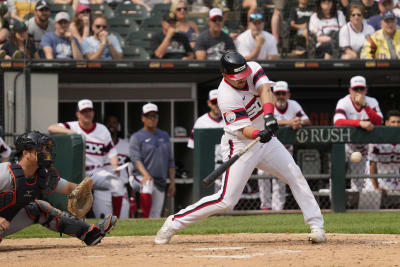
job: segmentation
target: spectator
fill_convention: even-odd
[[[383,14],[383,19],[381,22],[382,28],[371,35],[365,42],[361,52],[361,59],[400,59],[400,31],[396,25],[396,17],[393,12],[389,10]]]
[[[310,32],[316,36],[317,43],[316,44],[316,57],[328,59],[332,58],[334,51],[339,49],[337,34],[339,33],[340,28],[346,24],[346,20],[341,10],[337,10],[337,4],[336,0],[317,0],[316,7],[316,12],[311,15],[309,24],[309,28]]]
[[[262,13],[251,13],[250,16],[249,29],[244,32],[238,36],[236,43],[237,48],[238,52],[244,56],[246,60],[265,60],[276,59],[278,55],[277,43],[273,35],[263,30],[264,28],[264,18]]]
[[[223,54],[225,52],[229,50],[235,50],[235,46],[231,37],[223,32],[221,30],[224,24],[224,20],[222,11],[218,8],[214,8],[209,11],[209,18],[208,22],[209,26],[209,29],[204,31],[200,34],[196,43],[195,49],[196,59],[203,60],[205,59],[210,60],[219,60]]]
[[[137,190],[140,186],[140,204],[144,218],[160,218],[162,209],[164,202],[165,192],[167,181],[167,173],[169,174],[170,182],[168,189],[168,195],[172,197],[175,193],[175,166],[168,134],[164,131],[157,128],[159,116],[158,113],[158,107],[152,103],[143,105],[141,118],[144,125],[142,129],[132,135],[129,141],[129,146],[130,156],[135,168],[134,172],[136,181],[133,187]]]
[[[350,21],[344,26],[340,29],[339,36],[339,46],[343,53],[341,57],[343,59],[355,59],[359,58],[360,53],[363,46],[366,40],[375,30],[363,19],[364,15],[364,9],[362,5],[352,5],[350,8]]]
[[[154,58],[173,59],[181,59],[183,60],[194,59],[194,54],[187,37],[184,33],[178,31],[176,27],[176,17],[174,13],[170,12],[163,16],[162,23],[162,31],[154,36],[153,43]]]
[[[379,14],[380,13],[378,1],[372,0],[362,0],[361,3],[363,6],[365,11],[364,13],[364,17],[365,19],[369,19],[371,17]]]
[[[210,111],[204,114],[197,119],[194,125],[189,138],[187,146],[192,149],[194,149],[194,129],[209,128],[222,128],[225,126],[225,122],[223,121],[220,109],[219,109],[217,100],[218,94],[218,90],[214,89],[209,92],[209,96],[207,102],[208,108],[209,106]],[[215,145],[215,168],[219,167],[222,163],[222,155],[221,151],[220,144]],[[221,186],[221,179],[218,179],[215,183],[215,193],[219,190]]]
[[[40,45],[42,38],[45,33],[54,32],[55,30],[55,24],[54,20],[50,18],[51,11],[50,6],[45,0],[41,0],[36,3],[35,7],[34,16],[28,20],[28,33],[32,38],[36,48],[40,50]]]
[[[36,2],[39,0],[7,0],[8,8],[8,9],[10,13],[10,17],[18,20],[23,21],[25,16],[30,13],[34,13]]]
[[[11,152],[12,152],[10,147],[7,145],[3,139],[3,138],[0,137],[0,148],[1,162],[7,162],[9,159]]]
[[[376,31],[380,30],[382,26],[381,22],[383,18],[383,14],[387,11],[393,11],[394,7],[394,5],[393,0],[379,0],[379,7],[380,13],[376,15],[369,18],[368,20],[368,24],[370,24],[374,29]],[[397,22],[397,25],[400,26],[400,18],[396,18]]]
[[[94,18],[92,26],[93,35],[89,37],[84,38],[82,42],[82,49],[83,53],[89,60],[98,59],[123,59],[123,54],[121,46],[118,40],[114,35],[110,34],[106,31],[108,27],[106,17],[99,15]]]
[[[381,125],[383,117],[377,100],[372,97],[366,96],[367,90],[366,79],[361,76],[353,76],[350,82],[349,94],[339,100],[337,104],[333,120],[335,126],[351,126],[358,127],[367,131],[371,131],[374,129],[374,125]],[[358,151],[363,154],[363,158],[359,163],[355,163],[347,159],[348,166],[347,171],[348,174],[363,175],[366,173],[366,165],[368,145],[362,144],[345,144],[346,158],[348,159],[353,152]],[[362,179],[351,179],[351,190],[354,191],[361,192],[364,187],[365,181]]]
[[[369,144],[368,159],[369,160],[370,174],[391,174],[400,175],[400,144]],[[385,192],[390,191],[400,191],[400,178],[371,178],[372,185],[374,190],[380,190]],[[385,126],[394,127],[400,127],[400,110],[392,110],[387,113],[387,119],[385,122]]]
[[[94,181],[93,187],[94,193],[94,200],[92,208],[96,218],[101,218],[110,213],[112,213],[112,205],[111,186],[109,180],[110,176],[101,175],[105,170],[104,166],[107,156],[114,171],[117,173],[118,163],[118,159],[117,152],[112,141],[110,133],[106,127],[102,124],[94,122],[94,115],[93,102],[87,99],[83,99],[78,102],[76,116],[79,120],[50,125],[47,130],[53,134],[80,134],[84,138],[86,145],[86,158],[85,162],[86,166],[86,176],[92,176]]]
[[[40,46],[43,50],[46,59],[82,59],[83,57],[80,48],[79,41],[75,38],[74,38],[69,30],[70,18],[67,12],[59,12],[55,17],[55,32],[49,32],[44,34]]]
[[[132,190],[128,190],[129,182],[130,171],[132,170],[132,166],[130,166],[120,171],[120,175],[117,179],[113,179],[112,188],[112,198],[113,214],[119,218],[129,218],[129,213],[130,205],[128,192]],[[107,115],[105,121],[105,125],[108,129],[110,131],[113,143],[118,154],[118,165],[130,164],[131,161],[129,157],[129,143],[125,139],[119,138],[119,134],[121,130],[120,122],[117,115]],[[111,172],[113,172],[112,166],[110,164],[108,158],[105,167]]]
[[[312,9],[308,7],[308,0],[298,0],[298,5],[297,7],[293,7],[290,9],[289,20],[291,30],[294,30],[296,33],[296,37],[300,38],[302,41],[299,43],[304,43],[304,48],[307,47],[308,43],[308,23],[312,14]]]
[[[8,39],[9,33],[9,27],[8,12],[8,8],[6,4],[4,3],[0,3],[0,50],[2,47],[4,42]],[[0,52],[0,58],[4,58],[5,54],[5,52]]]
[[[91,10],[89,6],[89,5],[82,4],[80,3],[77,7],[75,11],[75,15],[70,25],[70,31],[75,38],[78,39],[79,43],[82,43],[83,38],[89,37],[90,35],[90,30],[91,22],[90,24],[91,16]]]
[[[282,11],[284,8],[287,2],[286,0],[273,0],[274,6],[274,11],[271,18],[271,30],[272,34],[275,38],[277,42],[278,45],[280,41],[280,35],[282,20]]]
[[[279,126],[288,126],[295,130],[302,128],[303,125],[311,125],[311,122],[298,102],[290,99],[290,91],[287,82],[283,81],[278,81],[273,88],[273,92],[276,100],[275,103],[274,115],[277,120]],[[263,210],[271,209],[274,210],[282,210],[284,207],[286,199],[286,184],[275,177],[272,181],[272,196],[271,193],[271,180],[260,179],[258,182],[260,192],[261,208]],[[293,157],[293,145],[285,145],[285,147]],[[258,170],[258,174],[261,175],[265,172]]]
[[[191,47],[194,47],[195,45],[196,40],[198,36],[199,32],[198,28],[195,22],[190,20],[187,20],[187,1],[185,0],[179,0],[175,5],[173,4],[171,8],[171,9],[175,14],[177,20],[176,27],[177,30],[185,34],[189,40]]]
[[[2,48],[6,53],[5,59],[12,59],[12,58],[16,59],[25,57],[30,59],[34,58],[39,59],[39,54],[34,45],[32,41],[28,38],[27,27],[24,22],[18,20],[14,20],[14,24],[12,24],[11,33],[10,39],[5,42]]]

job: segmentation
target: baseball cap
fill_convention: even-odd
[[[68,13],[64,12],[58,12],[55,17],[55,19],[54,19],[56,23],[57,23],[62,20],[68,20],[66,21],[70,22],[70,17]]]
[[[6,3],[2,2],[0,2],[0,17],[3,17],[8,11],[8,7]]]
[[[83,99],[78,102],[78,111],[80,112],[87,109],[93,109],[93,102],[91,100],[87,99]]]
[[[396,15],[392,12],[394,11],[388,10],[384,12],[382,16],[382,19],[385,20],[396,19]]]
[[[288,83],[285,81],[277,81],[273,87],[273,92],[289,92]]]
[[[222,17],[223,15],[222,10],[218,8],[214,8],[210,10],[209,13],[209,18],[211,19],[218,16]]]
[[[46,1],[42,0],[41,0],[37,2],[35,6],[35,10],[41,10],[41,9],[46,7],[49,8],[50,8],[50,6]]]
[[[79,3],[76,9],[76,12],[79,13],[84,12],[82,11],[88,10],[90,11],[91,10],[89,5],[84,4],[80,3]]]
[[[164,14],[163,19],[164,21],[171,22],[175,22],[177,21],[175,13],[171,12],[167,12],[169,13]]]
[[[149,103],[145,104],[142,108],[142,114],[144,115],[150,112],[158,112],[158,108],[157,105],[156,105],[152,103]]]
[[[351,78],[350,83],[350,88],[361,87],[367,87],[366,84],[366,79],[362,76],[353,76],[355,77]]]
[[[209,92],[209,100],[211,101],[217,99],[218,95],[218,89],[214,89],[210,91]]]
[[[27,30],[27,26],[26,25],[23,21],[15,20],[14,19],[14,24],[13,22],[12,27],[10,24],[10,30],[13,32],[20,32],[25,31]]]

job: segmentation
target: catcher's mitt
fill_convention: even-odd
[[[93,179],[89,177],[86,177],[68,196],[68,211],[74,216],[78,218],[83,218],[91,208],[93,203],[93,197],[92,193]]]

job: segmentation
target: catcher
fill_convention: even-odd
[[[59,177],[57,171],[52,165],[55,155],[53,151],[54,144],[51,137],[36,131],[31,131],[18,137],[15,143],[17,162],[0,163],[0,243],[3,237],[10,235],[33,224],[38,223],[54,231],[76,237],[83,241],[87,246],[97,245],[116,223],[117,218],[111,214],[107,216],[96,224],[91,225],[77,217],[84,217],[92,205],[93,199],[91,194],[92,178],[85,178],[78,186]],[[70,213],[61,211],[51,206],[48,202],[39,199],[43,196],[53,192],[68,194],[68,208]]]

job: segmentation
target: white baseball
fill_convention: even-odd
[[[353,152],[350,157],[350,160],[355,163],[357,163],[361,161],[362,159],[362,154],[360,152],[356,151],[357,152]]]

